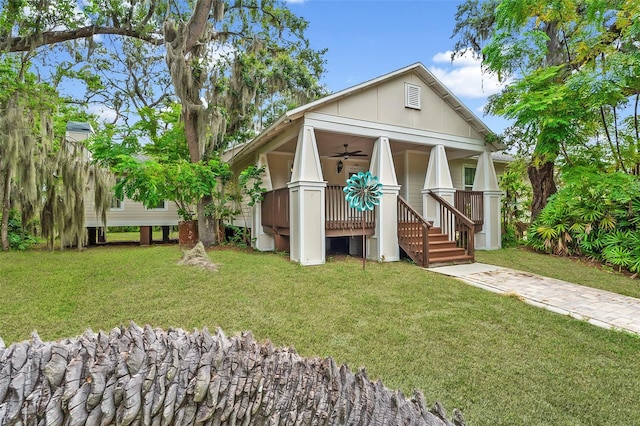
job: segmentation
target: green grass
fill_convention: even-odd
[[[640,298],[640,280],[631,278],[622,274],[608,270],[586,265],[578,259],[572,259],[538,253],[522,248],[510,248],[494,251],[476,251],[476,261],[516,269],[579,284],[586,286],[605,290],[632,297]]]
[[[130,321],[159,327],[210,328],[221,327],[228,335],[250,329],[259,340],[271,339],[276,345],[294,346],[303,356],[330,356],[354,369],[365,365],[370,378],[380,378],[390,388],[401,388],[406,394],[417,388],[423,391],[428,402],[441,401],[448,410],[460,407],[470,425],[573,425],[640,424],[637,396],[640,392],[640,337],[602,329],[527,305],[515,298],[497,295],[421,269],[404,262],[368,264],[364,272],[359,259],[336,260],[319,267],[300,267],[281,255],[224,250],[211,251],[211,258],[221,266],[217,274],[175,265],[182,252],[175,246],[96,248],[84,251],[0,253],[0,334],[7,343],[27,339],[34,328],[45,341],[81,334],[86,328],[107,330]]]

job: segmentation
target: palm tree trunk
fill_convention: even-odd
[[[368,379],[363,369],[355,375],[345,366],[338,368],[331,358],[303,359],[291,349],[274,348],[270,343],[260,344],[248,333],[228,338],[220,331],[211,336],[206,330],[187,333],[179,329],[166,331],[133,325],[128,328],[115,328],[108,334],[87,332],[80,337],[44,344],[35,333],[31,341],[14,344],[4,350],[0,339],[0,424],[46,425],[99,425],[122,424],[167,425],[273,424],[330,425],[345,424],[464,425],[461,415],[454,410],[454,421],[450,423],[439,403],[431,411],[426,408],[422,394],[416,392],[411,400]]]

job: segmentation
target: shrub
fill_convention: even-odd
[[[8,236],[10,249],[21,251],[26,250],[36,243],[37,239],[23,228],[20,218],[14,210],[11,210],[9,214],[8,227]]]
[[[619,172],[605,173],[585,166],[572,168],[563,173],[563,187],[549,199],[548,203],[531,227],[527,244],[536,250],[563,255],[582,255],[612,264],[620,269],[625,268],[633,272],[640,272],[640,181],[638,177]]]

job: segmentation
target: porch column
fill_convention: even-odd
[[[423,216],[426,220],[434,222],[434,226],[440,226],[440,221],[438,203],[428,194],[429,190],[438,195],[453,205],[455,190],[452,183],[452,180],[444,145],[436,145],[431,149],[427,171],[424,184],[422,191],[423,197]]]
[[[298,137],[291,180],[288,184],[290,199],[290,259],[303,265],[325,264],[325,198],[326,182],[324,181],[313,126],[302,126],[299,132]]]
[[[398,261],[400,258],[397,231],[397,200],[400,189],[397,180],[388,137],[379,137],[374,144],[370,168],[372,175],[377,176],[382,186],[382,197],[375,211],[376,225],[375,233],[368,241],[367,256],[370,260],[383,261]]]
[[[482,231],[478,232],[475,237],[475,248],[487,250],[501,249],[501,199],[502,193],[499,187],[497,178],[492,158],[490,152],[484,152],[479,155],[473,187],[473,191],[483,191],[484,219],[484,223]]]
[[[253,248],[262,251],[271,251],[275,250],[275,242],[273,236],[264,232],[261,221],[262,221],[262,203],[256,203],[253,208],[251,235]],[[260,154],[257,163],[258,168],[265,166],[265,171],[263,179],[263,185],[267,191],[271,191],[273,188],[266,154]]]

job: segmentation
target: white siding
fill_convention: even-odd
[[[374,86],[365,89],[352,96],[348,96],[321,106],[314,111],[349,118],[435,132],[469,138],[478,140],[478,146],[484,146],[484,137],[474,129],[470,122],[466,120],[455,110],[418,75],[414,72],[391,79]],[[420,99],[421,109],[406,108],[405,103],[406,83],[420,87]]]
[[[166,210],[148,210],[142,204],[126,198],[122,201],[122,209],[118,210],[109,210],[107,213],[107,222],[106,226],[164,226],[177,225],[179,220],[176,204],[168,201]],[[85,199],[85,222],[87,227],[97,227],[104,226],[100,218],[96,216],[95,209],[93,190],[88,190]]]
[[[422,191],[424,184],[429,157],[428,154],[417,152],[409,152],[407,158],[408,167],[407,176],[407,193],[408,197],[407,200],[412,207],[418,212],[422,212],[423,204],[423,198]]]

